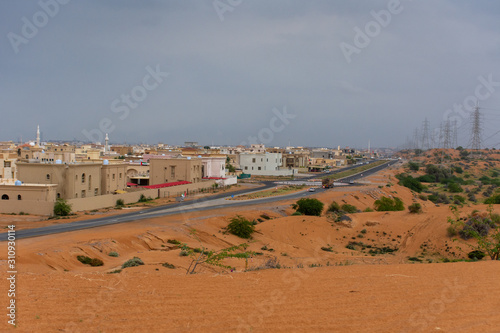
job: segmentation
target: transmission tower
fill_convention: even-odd
[[[420,137],[419,136],[418,128],[415,128],[414,132],[413,141],[413,149],[419,149],[420,146],[419,141]]]
[[[452,137],[450,120],[449,119],[445,122],[443,130],[443,148],[446,149],[452,148]]]
[[[458,129],[457,120],[454,120],[453,125],[453,140],[454,148],[458,147]]]
[[[472,132],[471,145],[471,149],[476,150],[480,150],[481,148],[481,116],[479,111],[479,107],[477,105],[474,109],[474,111],[471,116],[472,120]]]
[[[423,150],[427,150],[431,148],[430,143],[429,137],[430,125],[430,124],[426,117],[423,123],[422,133],[422,148]]]

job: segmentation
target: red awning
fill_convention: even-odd
[[[155,185],[143,186],[144,188],[151,189],[155,189],[167,187],[182,185],[189,184],[192,182],[184,181],[180,181],[178,182],[174,182],[159,184]]]

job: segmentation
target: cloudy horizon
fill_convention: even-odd
[[[470,109],[478,102],[482,116],[484,146],[500,146],[499,122],[500,118],[500,72],[496,59],[500,51],[500,3],[492,1],[358,1],[273,1],[223,0],[191,1],[112,1],[42,0],[34,2],[9,1],[1,4],[1,65],[0,95],[3,103],[1,140],[34,140],[37,124],[42,129],[42,139],[100,141],[107,131],[112,142],[181,144],[185,141],[196,141],[203,145],[233,145],[261,142],[269,146],[337,146],[366,147],[370,140],[372,147],[394,147],[402,145],[427,118],[434,134],[445,119],[458,122],[458,144],[468,146],[470,139]]]

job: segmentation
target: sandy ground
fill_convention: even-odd
[[[454,243],[446,234],[449,209],[418,200],[408,189],[395,185],[387,187],[386,183],[395,183],[393,169],[368,178],[369,186],[336,189],[313,195],[328,205],[333,201],[352,204],[361,210],[373,206],[373,202],[382,195],[400,197],[405,203],[420,202],[424,208],[423,214],[373,212],[350,214],[352,221],[340,224],[325,215],[321,217],[292,216],[291,201],[182,214],[49,236],[20,240],[16,244],[18,274],[16,282],[17,328],[8,326],[6,316],[0,326],[1,331],[32,332],[500,332],[500,281],[500,262],[485,260],[478,262],[441,263],[443,258],[463,258],[468,251],[467,243]],[[219,250],[246,241],[223,232],[230,218],[240,214],[258,222],[253,239],[248,241],[249,249],[258,253],[247,261],[232,259],[225,262],[235,267],[234,272],[211,266],[201,266],[196,275],[185,275],[191,259],[179,255],[181,249],[167,240],[177,240],[190,246]],[[120,273],[110,274],[133,256],[140,257],[146,265],[123,269]],[[76,259],[79,254],[103,260],[104,265],[100,267],[85,266]],[[393,254],[371,255],[368,250],[383,247],[398,248]],[[7,291],[9,287],[6,279],[2,279],[0,298],[5,307],[8,303]],[[7,272],[6,247],[4,242],[0,254],[0,270]],[[254,270],[275,259],[282,268]],[[350,241],[365,244],[353,250],[345,248]],[[475,209],[485,210],[486,206],[463,207],[464,214]],[[420,257],[423,263],[412,263],[408,257]],[[174,264],[175,269],[165,268],[162,263]],[[119,252],[119,257],[108,256],[111,251]],[[251,271],[244,272],[246,263]],[[194,228],[197,236],[191,235]]]

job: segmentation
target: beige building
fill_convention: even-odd
[[[0,212],[5,213],[14,213],[18,214],[22,212],[26,213],[44,215],[52,215],[54,204],[56,200],[56,191],[57,185],[53,184],[46,185],[38,184],[24,184],[12,185],[0,184]]]
[[[153,158],[149,159],[150,172],[149,177],[150,175],[149,185],[155,185],[165,183],[181,181],[188,181],[194,183],[200,182],[202,179],[202,162],[201,158],[194,158],[188,157],[186,158],[167,158],[157,159]]]
[[[69,164],[47,163],[32,163],[20,162],[17,164],[18,172],[18,179],[25,183],[42,184],[57,184],[56,197],[66,199],[91,197],[111,193],[117,190],[125,190],[126,186],[126,165],[122,164],[116,164],[108,165],[105,160],[103,163],[79,163]]]

